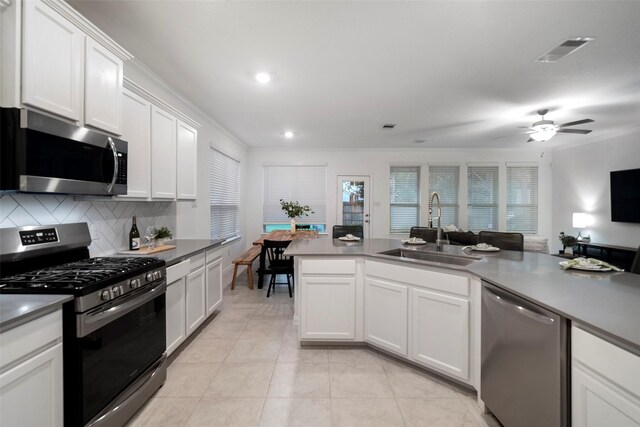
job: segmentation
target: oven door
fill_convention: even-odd
[[[76,316],[77,328],[76,350],[80,366],[77,370],[79,377],[75,383],[81,388],[81,396],[75,395],[82,409],[82,425],[86,424],[99,413],[104,411],[131,384],[152,365],[161,358],[166,349],[166,315],[165,311],[166,299],[166,280],[163,279],[147,287],[93,310]]]

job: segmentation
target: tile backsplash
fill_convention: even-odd
[[[60,195],[6,194],[0,197],[0,228],[82,222],[88,222],[94,240],[89,248],[91,256],[103,256],[128,248],[128,236],[131,225],[132,216],[136,215],[138,228],[142,236],[147,225],[154,225],[158,227],[167,226],[175,235],[176,225],[176,202],[99,201],[77,196]]]

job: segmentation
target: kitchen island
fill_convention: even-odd
[[[619,345],[640,355],[640,275],[623,272],[589,272],[573,270],[562,270],[558,264],[561,259],[543,253],[505,251],[495,252],[462,252],[462,246],[445,245],[443,253],[460,256],[465,255],[477,258],[467,265],[459,265],[402,258],[381,254],[397,249],[421,252],[435,252],[435,244],[416,246],[403,245],[399,240],[387,239],[365,239],[359,242],[344,242],[332,239],[319,239],[304,241],[293,241],[287,250],[286,255],[296,256],[298,263],[300,258],[347,257],[360,257],[414,267],[430,267],[434,269],[452,272],[467,273],[490,282],[506,290],[557,313],[564,317],[588,327]]]
[[[299,341],[310,344],[365,344],[478,390],[478,402],[482,408],[481,369],[503,343],[488,341],[481,346],[484,330],[481,324],[485,314],[481,296],[484,282],[559,315],[568,339],[562,338],[556,366],[561,366],[560,384],[570,383],[571,403],[558,406],[570,410],[574,426],[600,425],[599,421],[613,414],[618,421],[631,420],[640,424],[640,344],[640,276],[624,272],[607,272],[564,270],[559,266],[560,259],[547,254],[509,251],[477,252],[458,246],[445,245],[442,252],[436,252],[435,244],[413,246],[389,239],[366,239],[356,242],[320,239],[292,242],[285,253],[295,257],[296,281],[295,319],[299,322]],[[520,346],[523,350],[537,348],[535,340]],[[513,309],[528,312],[527,308],[514,305]],[[562,391],[565,400],[570,395]]]

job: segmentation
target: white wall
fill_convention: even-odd
[[[249,238],[257,238],[262,230],[262,164],[327,164],[327,224],[328,230],[336,223],[337,209],[337,175],[369,175],[371,179],[371,237],[378,238],[389,237],[389,165],[459,164],[461,168],[460,194],[460,217],[464,218],[466,214],[466,169],[467,163],[492,163],[500,166],[500,191],[501,205],[505,204],[506,162],[535,163],[539,165],[539,235],[549,237],[551,233],[551,153],[538,150],[477,150],[459,149],[453,150],[431,149],[414,149],[320,150],[299,150],[293,149],[270,149],[250,150],[248,159],[247,181],[253,184],[247,188],[247,229]],[[421,223],[426,225],[427,185],[421,185],[422,200]],[[500,210],[502,222],[505,227],[506,219],[504,209]]]
[[[611,222],[610,209],[610,171],[640,168],[640,131],[611,139],[565,149],[555,149],[553,155],[553,179],[552,198],[553,208],[552,225],[554,237],[551,241],[556,250],[561,246],[556,236],[562,231],[575,236],[577,232],[572,226],[572,212],[585,212],[590,214],[594,223],[581,233],[585,235],[590,234],[592,242],[618,245],[636,248],[640,245],[640,224]]]

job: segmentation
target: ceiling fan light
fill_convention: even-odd
[[[529,135],[533,139],[538,142],[542,142],[546,141],[550,139],[555,135],[557,131],[557,127],[552,124],[537,124],[532,127],[533,133]]]

